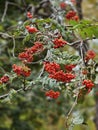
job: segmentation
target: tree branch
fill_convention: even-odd
[[[82,0],[76,0],[76,6],[79,18],[82,19],[83,19],[82,6]]]
[[[6,94],[0,96],[0,99],[3,99],[7,97],[8,95],[9,97],[10,92]],[[24,89],[22,88],[19,89],[15,91],[18,92],[19,92]]]
[[[5,4],[4,12],[1,18],[1,22],[3,22],[7,13],[8,7],[8,5],[12,5],[17,7],[21,10],[24,10],[24,8],[23,8],[17,4],[13,2],[6,1]]]

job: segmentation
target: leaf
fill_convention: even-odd
[[[30,34],[27,34],[23,40],[23,44],[24,43],[30,40]]]
[[[93,32],[95,37],[98,38],[98,26],[94,28],[93,27]]]
[[[81,116],[79,112],[75,112],[73,115],[73,119],[72,120],[73,124],[78,125],[78,124],[82,124],[84,121],[84,119],[82,115]]]
[[[7,97],[0,102],[3,103],[10,104],[11,102],[9,97]]]
[[[25,25],[26,26],[30,24],[30,21],[26,20],[28,21],[25,21],[23,25],[25,29]]]
[[[7,96],[11,99],[13,99],[15,94],[17,93],[17,91],[13,89],[11,91],[10,89],[9,96]]]

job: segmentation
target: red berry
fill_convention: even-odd
[[[86,54],[85,59],[87,61],[91,59],[94,59],[96,55],[96,53],[92,50],[88,50]]]
[[[44,62],[44,66],[45,70],[46,71],[51,74],[55,73],[55,72],[60,70],[60,65],[56,63],[52,62]]]
[[[28,18],[32,18],[33,17],[31,13],[29,12],[27,12],[27,16]]]
[[[33,61],[33,57],[32,54],[25,52],[21,52],[23,53],[19,53],[18,58],[21,60],[25,61],[25,63],[28,62],[32,62]]]
[[[61,9],[65,9],[67,5],[65,2],[61,2],[60,5]]]
[[[94,85],[92,81],[90,80],[83,80],[82,84],[86,86],[87,89],[92,89],[92,88]]]
[[[31,13],[29,12],[27,12],[27,16],[31,15]]]
[[[73,20],[78,21],[79,19],[79,18],[76,14],[76,12],[71,10],[72,11],[69,11],[66,15],[66,19],[71,20]]]
[[[9,76],[3,75],[5,76],[1,77],[0,81],[1,85],[3,83],[7,83],[9,80]]]
[[[34,27],[30,27],[27,29],[29,33],[35,33],[39,31]]]
[[[24,28],[29,29],[31,27],[28,25]]]
[[[55,44],[54,48],[56,48],[63,47],[66,43],[67,45],[67,42],[61,38],[60,39],[56,38],[57,39],[54,39],[53,43]]]
[[[56,91],[50,90],[48,91],[44,94],[48,97],[56,99],[57,98],[60,96],[60,92],[58,91],[54,92]]]
[[[17,66],[15,63],[12,67],[14,72],[18,75],[21,76],[19,75],[27,77],[30,76],[31,72],[31,69],[24,65],[22,66]]]
[[[72,69],[77,65],[71,64],[67,65],[65,65],[65,69],[70,72],[71,70],[72,72]]]
[[[72,20],[78,21],[79,19],[80,18],[76,15],[77,16],[72,17]]]

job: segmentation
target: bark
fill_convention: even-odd
[[[76,7],[78,14],[78,15],[81,20],[83,18],[82,7],[82,0],[76,0]]]

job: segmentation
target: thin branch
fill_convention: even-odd
[[[76,0],[76,8],[80,19],[84,18],[83,17],[82,8],[82,1],[84,0]]]
[[[12,36],[11,36],[7,33],[0,32],[0,35],[4,38],[12,38]]]
[[[13,42],[13,50],[12,54],[13,52],[13,57],[15,57],[15,44],[16,46],[15,42],[15,38],[13,37],[12,36]]]
[[[17,4],[13,2],[6,1],[5,4],[4,12],[2,16],[1,21],[3,22],[5,17],[7,13],[8,7],[8,5],[12,5],[17,7],[21,10],[25,9],[23,8]]]
[[[77,41],[70,43],[66,43],[70,46],[72,46],[76,44],[81,43],[81,40],[77,40]],[[85,42],[89,40],[96,39],[95,37],[91,38],[93,39],[87,38],[83,40],[83,45],[84,43]]]
[[[79,93],[78,93],[74,102],[72,106],[67,115],[65,123],[66,125],[67,128],[68,126],[68,121],[71,114],[73,110],[77,104],[78,97]]]
[[[43,59],[46,60],[47,60],[47,58],[51,57],[50,51],[48,50],[45,58]],[[40,78],[43,74],[44,72],[44,66],[43,66],[40,73],[38,77]]]
[[[76,98],[70,110],[67,115],[67,119],[68,119],[72,112],[74,108],[77,104],[78,97],[78,93],[76,97]]]
[[[2,17],[1,20],[3,22],[7,12],[8,6],[8,1],[6,1],[5,6],[4,12]]]
[[[44,60],[42,59],[34,62],[27,62],[27,64],[38,64],[42,62]]]
[[[84,66],[84,61],[83,48],[83,41],[81,39],[80,48],[80,55],[82,59],[81,58],[82,62],[82,66]]]
[[[23,90],[26,91],[26,81],[24,76],[23,79]]]
[[[0,99],[3,99],[9,96],[10,92],[9,92],[5,94],[0,96]],[[15,91],[17,92],[17,93],[24,90],[23,86],[22,88],[21,88]],[[28,87],[30,87],[31,86],[26,87],[25,85],[25,91],[30,90],[32,89]]]
[[[0,99],[7,98],[5,97],[9,96],[10,92],[6,94],[0,96]],[[22,88],[19,89],[15,91],[18,92],[19,92],[24,89]]]

